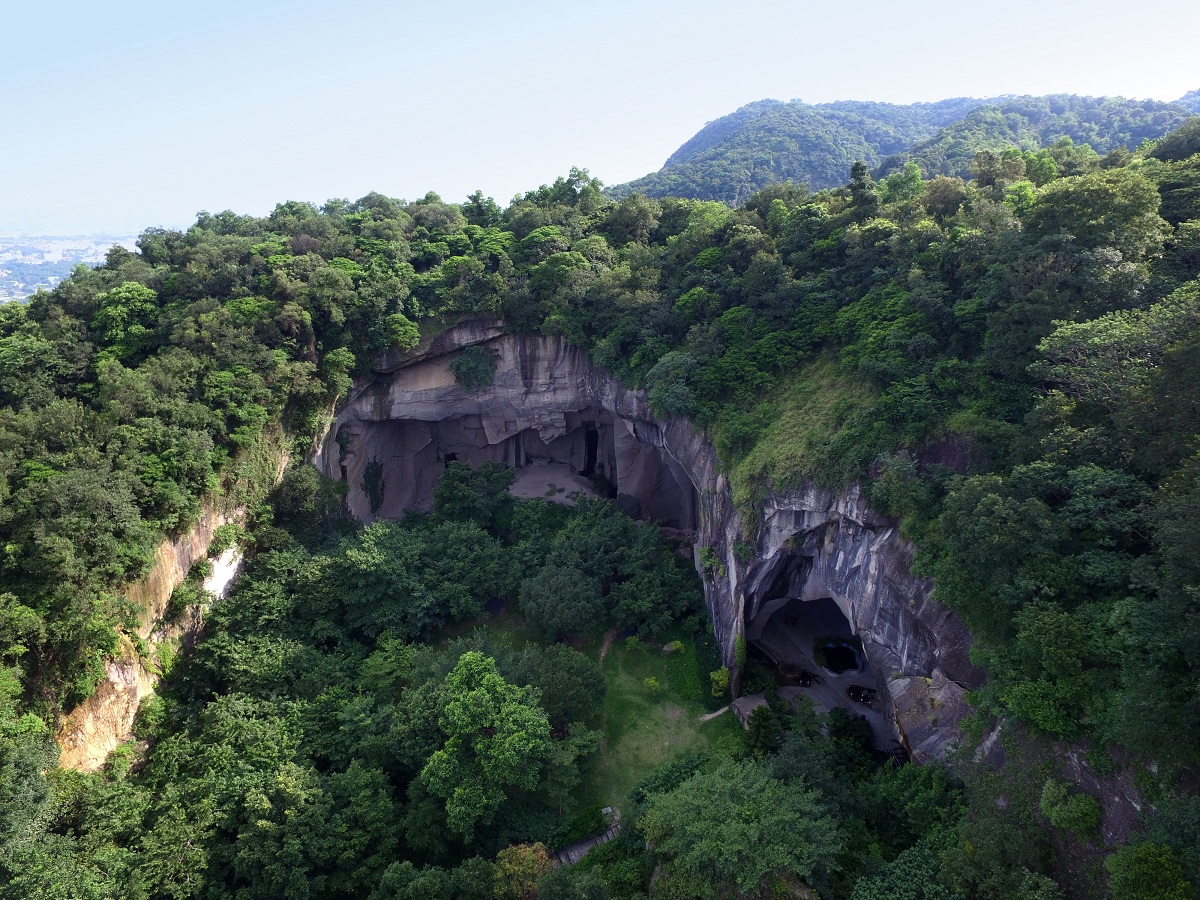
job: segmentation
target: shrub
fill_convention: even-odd
[[[1114,900],[1196,900],[1196,890],[1184,877],[1178,857],[1171,848],[1147,842],[1141,844],[1122,847],[1104,861],[1110,876],[1109,886]]]
[[[497,366],[496,360],[488,349],[482,346],[473,346],[464,350],[449,363],[449,368],[459,385],[468,393],[473,393],[492,384]]]
[[[730,672],[728,667],[722,666],[721,668],[711,671],[710,676],[711,692],[714,697],[724,697],[729,693]]]
[[[222,525],[215,529],[209,548],[209,557],[219,556],[227,550],[243,541],[246,536],[245,529],[238,523],[231,522]]]
[[[1040,801],[1040,809],[1055,827],[1070,831],[1082,839],[1098,838],[1101,820],[1101,811],[1098,802],[1089,795],[1082,793],[1069,793],[1068,786],[1053,779],[1048,779],[1043,788]]]

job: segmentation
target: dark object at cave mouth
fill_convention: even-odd
[[[781,685],[792,686],[810,687],[814,682],[820,683],[819,677],[798,663],[784,661],[777,664],[777,679]]]
[[[597,454],[599,442],[599,435],[597,429],[588,427],[585,431],[585,464],[583,469],[580,474],[585,477],[591,477],[596,471]]]
[[[839,675],[849,671],[857,671],[861,669],[861,663],[855,648],[845,643],[827,643],[821,648],[824,659],[824,668],[833,673]]]

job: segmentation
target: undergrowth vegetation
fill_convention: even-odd
[[[744,511],[775,489],[861,485],[867,500],[916,542],[918,568],[971,630],[989,682],[972,697],[982,716],[1005,718],[1033,741],[1087,742],[1101,771],[1126,758],[1145,762],[1138,788],[1165,811],[1074,895],[1134,898],[1156,868],[1170,897],[1194,892],[1197,827],[1187,777],[1200,762],[1200,430],[1200,133],[1194,121],[1160,141],[1104,155],[1072,142],[976,153],[967,180],[905,164],[877,182],[860,162],[843,188],[771,185],[739,206],[631,194],[616,202],[579,169],[501,208],[478,192],[462,204],[380,197],[279,205],[267,218],[203,213],[187,232],[156,229],[27,303],[0,306],[0,890],[3,896],[476,896],[541,865],[580,807],[581,764],[600,748],[600,701],[549,708],[554,674],[587,669],[561,641],[614,627],[645,640],[704,629],[694,575],[657,534],[602,502],[511,504],[504,470],[447,469],[432,513],[359,530],[341,519],[338,488],[297,467],[272,489],[283,455],[303,456],[337,401],[380,351],[405,348],[462,316],[502,316],[510,328],[564,337],[629,385],[643,387],[656,414],[685,417],[712,437]],[[830,896],[1054,897],[1075,887],[1061,861],[1095,840],[1094,809],[1044,774],[1018,791],[982,775],[966,786],[967,813],[959,815],[954,786],[930,801],[948,818],[890,836],[870,807],[875,776],[837,749],[853,723],[829,720],[822,738],[806,720],[749,751],[691,732],[704,760],[660,772],[596,876],[613,896],[636,896],[654,867],[644,838],[662,848],[662,896],[817,889]],[[118,753],[105,777],[55,772],[54,724],[92,692],[113,656],[141,653],[128,586],[145,573],[163,536],[184,534],[206,503],[245,508],[254,557],[235,596],[212,611],[209,634],[189,661],[171,660],[171,691],[142,711],[148,759]],[[760,842],[765,867],[709,864],[750,838],[735,829],[707,855],[683,823],[707,791],[717,809],[768,809],[779,828],[833,818],[842,838],[812,836],[805,849]],[[698,700],[719,679],[685,683],[619,650],[613,692],[643,692],[648,716]],[[530,641],[506,650],[472,628],[445,648],[425,642],[474,620],[499,596],[517,608]],[[464,388],[486,386],[491,360],[473,352],[457,368]],[[795,752],[799,784],[764,757]],[[610,797],[628,784],[610,772],[591,795]],[[641,769],[652,753],[631,743],[629,765]]]

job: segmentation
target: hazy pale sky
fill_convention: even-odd
[[[148,226],[187,226],[199,210],[266,214],[280,201],[359,197],[372,190],[412,200],[431,190],[456,203],[478,187],[502,203],[579,165],[610,185],[653,171],[703,124],[757,99],[928,101],[958,96],[1061,92],[1172,100],[1200,86],[1200,2],[1051,0],[867,2],[620,0],[584,4],[545,0],[409,2],[405,0],[206,0],[202,3],[11,1],[4,16],[0,71],[4,135],[0,157],[0,233],[137,232]]]

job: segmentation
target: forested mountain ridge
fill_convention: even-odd
[[[1187,93],[1182,97],[1178,99],[1175,103],[1188,109],[1194,113],[1200,113],[1200,88]]]
[[[893,149],[912,143],[915,137],[949,124],[985,102],[971,98],[958,98],[938,102],[902,105],[861,101],[841,101],[825,104],[809,105],[797,100],[786,103],[774,100],[764,100],[749,104],[731,114],[709,123],[671,155],[663,168],[681,165],[705,152],[718,149],[727,141],[758,119],[774,117],[786,113],[781,107],[791,107],[793,111],[813,110],[848,126],[861,128],[871,146],[879,145]]]
[[[729,115],[711,122],[670,156],[661,171],[609,189],[617,199],[635,191],[654,197],[679,196],[738,203],[768,184],[790,180],[818,189],[843,183],[849,164],[861,158],[873,166],[885,157],[932,135],[983,102],[963,97],[932,104],[899,105],[848,101],[820,105],[765,100],[747,105]]]
[[[25,305],[0,307],[0,791],[0,897],[489,897],[644,898],[661,863],[655,896],[774,895],[812,885],[825,897],[1190,898],[1200,878],[1200,805],[1187,779],[1200,761],[1199,554],[1200,119],[1152,144],[1102,159],[1072,147],[976,154],[971,179],[923,177],[915,162],[878,182],[856,164],[847,184],[815,193],[785,184],[754,194],[744,206],[636,195],[615,202],[583,171],[499,206],[478,194],[457,205],[436,197],[280,204],[269,217],[203,214],[188,232],[156,231]],[[687,417],[712,437],[739,501],[749,509],[770,490],[859,482],[876,511],[900,523],[943,600],[969,624],[990,681],[976,696],[980,735],[998,718],[1012,766],[956,770],[875,765],[852,716],[811,717],[769,706],[752,727],[646,777],[633,789],[624,836],[581,866],[545,873],[545,847],[594,821],[576,791],[599,744],[595,663],[556,639],[610,625],[657,637],[678,617],[696,626],[695,578],[650,529],[601,500],[573,512],[508,496],[505,470],[448,466],[431,514],[359,529],[341,517],[337,490],[300,466],[268,497],[250,496],[248,575],[139,725],[139,737],[99,776],[56,772],[48,722],[92,688],[105,655],[130,634],[120,584],[143,571],[156,538],[191,521],[202,496],[235,490],[259,443],[282,424],[301,446],[375,353],[456,318],[500,314],[512,329],[563,335],[628,384],[643,387],[658,415]],[[1080,789],[1049,748],[1052,741],[1090,743],[1086,766],[1103,775],[1137,759],[1147,829],[1122,848],[1100,846],[1101,798]],[[441,630],[479,615],[498,590],[520,609],[530,641]]]
[[[1038,150],[1060,142],[1088,146],[1099,155],[1122,148],[1133,151],[1145,141],[1156,139],[1177,127],[1189,114],[1188,108],[1180,104],[1127,100],[1123,98],[1092,98],[1067,95],[1052,95],[1043,97],[1014,97],[983,105],[932,137],[884,161],[877,173],[885,175],[898,170],[910,159],[917,162],[925,176],[948,175],[967,176],[975,153],[985,150],[999,152],[1013,147],[1023,150]]]
[[[1132,150],[1146,140],[1162,136],[1189,114],[1186,104],[1055,95],[1044,97],[961,98],[908,105],[847,101],[819,104],[762,100],[708,124],[671,156],[660,171],[609,189],[618,198],[635,191],[654,197],[682,196],[737,204],[769,184],[791,180],[815,190],[839,185],[849,164],[859,159],[887,174],[901,167],[914,157],[928,177],[937,174],[965,175],[975,152],[1013,147],[1037,150],[1065,137],[1103,154],[1123,145]]]

